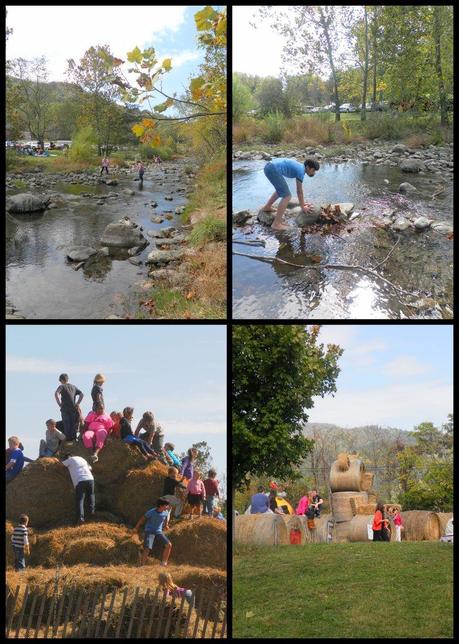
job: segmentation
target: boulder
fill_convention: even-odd
[[[421,216],[414,220],[414,226],[417,230],[421,230],[425,229],[430,226],[431,222],[430,220],[425,217]]]
[[[415,159],[403,159],[399,165],[400,169],[404,172],[415,173],[425,170],[425,166],[423,162],[419,160]]]
[[[414,186],[408,182],[404,182],[400,184],[399,188],[399,192],[403,194],[405,194],[409,192],[412,192],[417,190],[415,186]]]
[[[66,255],[69,260],[76,262],[84,261],[97,253],[97,250],[91,247],[85,246],[76,246],[69,248]]]
[[[180,206],[176,208],[174,212],[175,214],[179,215],[183,214],[184,210],[185,210],[185,206]]]
[[[266,212],[262,210],[260,210],[257,215],[257,218],[259,222],[269,226],[273,223],[275,217],[275,213],[273,212]]]
[[[392,224],[392,229],[396,231],[403,231],[409,228],[410,226],[410,222],[404,218],[402,217],[398,219]]]
[[[318,221],[320,214],[314,213],[307,213],[307,214],[302,211],[297,216],[295,220],[298,227],[303,227],[314,224]]]
[[[125,188],[124,190],[123,188],[123,193],[130,196],[134,196],[135,195],[135,191],[131,189],[127,188]]]
[[[159,215],[151,218],[151,220],[153,223],[160,224],[164,222],[164,217]]]
[[[396,144],[391,150],[392,153],[400,153],[400,154],[408,151],[408,146],[407,146],[403,144]]]
[[[149,264],[166,264],[170,262],[175,261],[182,259],[185,255],[186,251],[182,249],[175,250],[154,250],[149,253],[146,263]]]
[[[118,185],[118,180],[116,179],[109,179],[105,181],[106,185],[111,186]]]
[[[431,227],[436,231],[442,233],[448,234],[453,233],[453,226],[447,222],[434,222],[436,223],[432,223]]]
[[[169,195],[165,196],[164,199],[168,201],[172,201],[173,200],[173,196]]]
[[[12,196],[7,199],[7,210],[12,213],[25,213],[41,211],[45,210],[47,206],[47,202],[40,197],[29,193],[23,193]]]
[[[102,235],[100,242],[103,246],[119,248],[145,247],[147,241],[138,226],[126,217],[118,222],[109,224],[106,227]]]
[[[246,222],[251,216],[251,214],[249,210],[242,210],[236,212],[232,214],[232,220],[233,224],[237,226],[240,225],[244,225]]]

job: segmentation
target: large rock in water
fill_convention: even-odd
[[[422,170],[425,170],[425,166],[423,162],[419,160],[413,159],[403,159],[399,165],[400,168],[403,172],[416,173]]]
[[[317,205],[313,205],[312,209],[306,214],[300,207],[295,207],[292,212],[297,215],[295,221],[298,227],[304,227],[313,224],[317,222],[321,214],[321,207]]]
[[[102,246],[118,248],[122,248],[145,247],[148,243],[148,242],[137,225],[128,218],[127,217],[116,223],[108,224],[104,231],[100,241]]]
[[[271,226],[273,222],[275,217],[275,213],[273,212],[266,212],[262,210],[260,210],[257,215],[257,218],[259,222],[269,226]]]
[[[69,260],[77,262],[86,260],[97,253],[97,250],[91,247],[81,246],[70,247],[67,253],[67,257]]]
[[[184,249],[179,249],[175,250],[154,250],[149,253],[146,263],[149,264],[164,264],[181,259],[185,256],[186,252]]]
[[[415,186],[414,186],[408,182],[404,182],[400,184],[399,188],[399,192],[403,194],[405,194],[409,192],[415,191],[417,190]]]
[[[7,210],[12,213],[24,213],[41,211],[47,209],[47,202],[38,196],[28,193],[23,193],[12,196],[7,199]]]

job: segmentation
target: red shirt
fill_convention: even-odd
[[[401,516],[399,512],[398,511],[394,518],[394,525],[398,526],[402,525],[402,520]]]
[[[372,529],[378,531],[382,529],[382,512],[378,510],[376,510],[374,516],[373,522]]]
[[[204,485],[206,492],[207,496],[215,496],[219,497],[219,492],[218,487],[219,483],[220,482],[215,479],[208,478],[204,480]]]

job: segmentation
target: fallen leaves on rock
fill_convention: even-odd
[[[447,239],[449,240],[453,240],[454,238],[454,233],[452,232],[447,234]]]

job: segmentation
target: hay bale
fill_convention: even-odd
[[[371,526],[373,522],[373,515],[355,515],[349,523],[349,536],[348,538],[350,542],[354,542],[369,541],[367,525]]]
[[[307,517],[303,516],[299,517],[303,524],[306,532],[306,543],[328,543],[333,537],[333,530],[335,522],[331,514],[326,514],[314,520],[315,525],[315,529],[309,529],[307,523]],[[328,538],[330,534],[331,539]]]
[[[350,501],[353,497],[357,500],[356,503],[368,503],[368,496],[366,492],[356,492],[348,491],[346,492],[335,492],[331,494],[331,500],[333,516],[335,521],[338,522],[350,521],[354,515]]]
[[[332,541],[335,543],[341,543],[349,541],[350,527],[350,520],[345,522],[335,523],[332,532]]]
[[[377,503],[377,495],[373,492],[369,492],[368,495],[368,502],[371,503]]]
[[[301,534],[301,546],[305,543],[310,540],[310,536],[307,530],[307,524],[303,521],[301,516],[293,515],[280,515],[284,521],[288,531],[288,537],[290,543],[290,530],[299,530]]]
[[[376,503],[366,503],[368,504],[363,504],[359,506],[357,510],[356,515],[374,515],[377,505]]]
[[[354,496],[350,498],[350,503],[353,515],[357,514],[362,505],[366,505],[366,500],[362,497],[358,496]]]
[[[219,568],[226,568],[227,559],[226,555],[227,539],[226,523],[210,517],[203,517],[197,519],[183,520],[170,529],[166,534],[172,543],[171,559],[176,563],[193,563],[193,565],[204,565]]]
[[[335,461],[332,465],[330,473],[330,488],[332,492],[354,491],[358,492],[361,491],[361,482],[362,474],[365,470],[365,466],[361,460],[357,458],[353,460],[351,458],[349,467],[345,472],[340,469],[338,461]]]
[[[361,491],[368,491],[372,488],[374,477],[374,473],[370,472],[362,472],[361,475],[361,482],[360,487]]]
[[[350,465],[350,461],[349,457],[347,453],[339,453],[336,462],[339,470],[344,472],[348,470]]]
[[[164,480],[167,475],[168,467],[160,462],[154,461],[142,470],[130,470],[127,474],[123,482],[112,491],[111,504],[110,510],[121,516],[131,525],[135,525],[139,519],[148,510],[155,507],[156,502],[161,496],[163,492]]]
[[[11,482],[6,486],[6,517],[15,523],[17,522],[20,514],[24,513],[29,516],[29,523],[32,527],[40,529],[56,525],[64,525],[75,521],[75,494],[71,479],[66,468],[61,464],[50,458],[43,458],[31,463]]]
[[[453,513],[451,512],[449,513],[437,512],[440,521],[441,529],[441,536],[444,536],[446,526],[449,520],[453,517]]]
[[[440,519],[437,513],[426,511],[409,511],[401,513],[403,524],[405,529],[402,532],[402,539],[409,541],[434,541],[439,540],[442,533]]]
[[[285,521],[282,516],[270,513],[261,513],[263,514],[241,515],[235,517],[235,540],[242,543],[257,545],[277,545],[289,543],[289,535]]]

